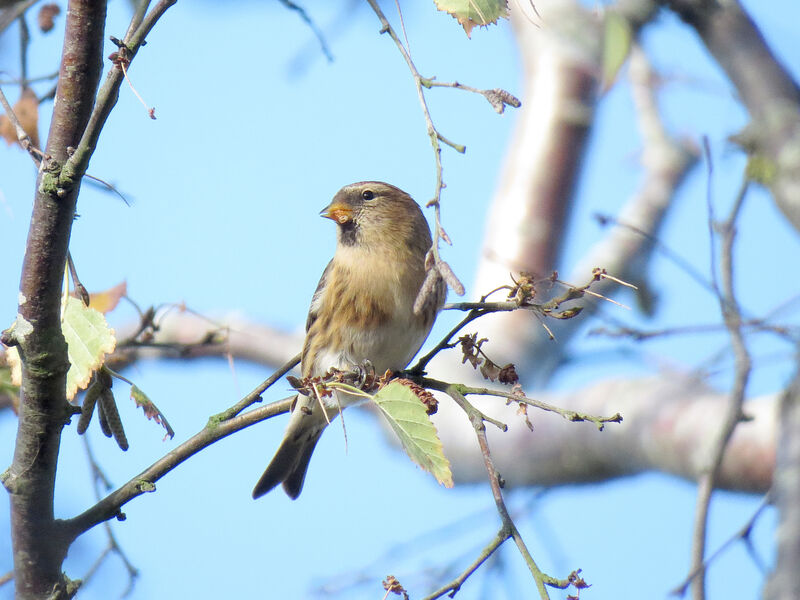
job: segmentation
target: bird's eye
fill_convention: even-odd
[[[374,193],[370,190],[364,190],[361,195],[362,199],[365,200],[372,200],[374,197]]]

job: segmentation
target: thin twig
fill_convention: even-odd
[[[107,539],[107,546],[90,567],[82,578],[84,583],[89,581],[110,553],[115,553],[123,563],[128,575],[128,583],[122,597],[127,596],[132,590],[136,580],[139,575],[139,571],[131,562],[117,540],[109,523],[103,523]],[[107,490],[112,487],[110,482],[100,467],[91,447],[88,436],[82,436],[87,457],[92,474],[93,489],[97,502],[102,498],[101,483]]]
[[[70,251],[68,251],[67,256],[68,267],[76,293],[86,307],[90,306],[90,296],[84,285],[81,282],[78,276],[76,268]]]
[[[717,255],[714,230],[716,219],[713,201],[713,163],[710,145],[710,141],[707,135],[703,135],[702,140],[703,153],[706,164],[706,192],[707,224],[709,239],[709,255],[711,282],[712,290],[718,298],[721,297],[718,280]]]
[[[63,166],[59,175],[59,185],[72,185],[76,179],[84,174],[106,121],[117,101],[121,82],[124,76],[118,61],[110,70],[105,81],[98,92],[92,114],[75,151]],[[145,15],[149,2],[142,2],[137,8],[122,42],[127,50],[127,58],[129,62],[133,60],[137,52],[156,23],[177,0],[161,0]]]
[[[451,384],[425,378],[421,381],[421,385],[444,392],[452,398],[467,415],[477,415],[483,421],[491,423],[503,432],[507,432],[507,425],[490,417],[478,409],[466,399],[465,395],[462,390],[463,386],[456,384]]]
[[[410,44],[405,25],[402,10],[400,6],[399,0],[395,0],[395,4],[397,11],[403,36],[405,42],[405,46],[410,53],[411,51]]]
[[[494,465],[489,448],[485,426],[478,413],[471,413],[469,417],[477,436],[495,503],[503,524],[503,533],[513,538],[534,579],[541,598],[547,600],[549,596],[546,587],[551,578],[542,573],[532,557],[508,512],[502,495],[501,478]]]
[[[735,294],[733,247],[736,233],[735,224],[742,207],[749,185],[749,179],[745,177],[727,220],[719,226],[721,241],[720,265],[722,285],[718,299],[723,317],[730,336],[735,360],[735,374],[727,412],[712,451],[708,465],[700,477],[698,483],[698,494],[693,532],[691,559],[691,570],[694,574],[691,585],[693,600],[705,600],[705,552],[707,533],[708,512],[715,482],[719,473],[726,448],[734,430],[743,417],[742,407],[751,370],[752,363],[744,338],[742,327],[742,317]]]
[[[238,415],[244,410],[253,404],[261,400],[261,394],[264,392],[282,377],[300,363],[301,355],[302,354],[298,353],[283,365],[252,391],[248,394],[239,402],[225,411],[211,417],[210,421],[221,422],[227,421]]]
[[[333,62],[334,60],[333,54],[328,46],[322,33],[315,23],[310,17],[305,9],[291,0],[279,0],[285,7],[296,12],[311,30],[317,39],[320,45],[320,48],[329,63]]]
[[[132,17],[124,38],[126,42],[130,40],[136,31],[141,25],[147,13],[150,4],[150,0],[140,0],[136,4],[136,9]]]
[[[416,364],[408,371],[413,374],[422,374],[430,361],[441,351],[445,349],[454,347],[455,344],[451,343],[452,338],[464,327],[472,321],[487,313],[478,308],[473,308],[465,317],[444,336],[436,346],[418,360]]]
[[[0,587],[14,580],[14,571],[12,570],[0,576]]]
[[[764,571],[763,564],[753,552],[751,537],[752,530],[757,520],[766,508],[770,506],[772,502],[772,493],[768,492],[762,499],[759,505],[751,516],[744,525],[717,548],[704,562],[699,568],[705,570],[737,541],[742,541],[746,546],[754,562]],[[673,595],[683,596],[695,577],[700,573],[697,569],[689,573],[685,579],[670,592]]]
[[[57,78],[59,74],[57,70],[55,72],[45,75],[34,77],[28,78],[24,80],[21,78],[15,78],[0,80],[0,85],[18,85],[23,86],[23,81],[29,84],[36,83],[44,81],[49,81]]]
[[[0,13],[0,34],[4,31],[16,20],[22,15],[39,0],[26,0],[21,2],[15,3]]]
[[[20,29],[20,77],[22,81],[22,87],[24,88],[28,86],[28,51],[30,40],[30,35],[25,16],[25,12],[18,17]]]
[[[420,558],[420,548],[426,548],[427,552],[435,554],[437,546],[454,543],[455,539],[474,531],[476,524],[484,522],[495,513],[494,507],[487,506],[471,513],[458,516],[455,520],[439,524],[433,529],[424,531],[389,548],[380,555],[373,556],[370,562],[353,571],[340,573],[314,587],[312,591],[315,595],[341,596],[353,597],[356,593],[355,589],[359,586],[372,585],[377,577],[384,572],[387,561],[395,563],[402,558]],[[481,543],[477,548],[467,549],[465,540],[462,545],[465,551],[449,560],[448,564],[440,567],[427,564],[423,572],[419,574],[426,581],[435,581],[436,586],[442,585],[442,581],[453,579],[464,568],[459,566],[486,546]],[[531,512],[525,509],[525,515]],[[433,583],[427,586],[432,587]]]
[[[505,90],[499,88],[489,89],[480,89],[468,85],[462,84],[457,81],[449,82],[440,82],[435,80],[435,78],[422,78],[421,83],[424,87],[428,88],[439,87],[457,89],[483,96],[491,105],[498,114],[502,114],[507,106],[511,106],[518,109],[521,105],[521,101],[513,95]]]
[[[285,364],[240,401],[225,411],[209,418],[205,427],[191,438],[159,459],[144,471],[79,515],[62,523],[66,530],[72,536],[76,537],[96,525],[121,514],[121,507],[134,498],[144,493],[155,491],[155,482],[192,456],[218,440],[249,426],[289,411],[294,396],[280,400],[247,412],[239,414],[245,409],[261,399],[260,395],[300,361],[298,355]]]
[[[572,422],[590,422],[594,424],[602,431],[606,423],[620,423],[623,419],[621,415],[617,413],[609,417],[594,416],[563,408],[519,394],[487,388],[467,386],[463,384],[448,383],[428,378],[420,378],[419,383],[423,386],[450,394],[448,390],[456,390],[461,396],[476,395],[501,397],[515,402],[519,402],[549,412],[555,413]],[[485,418],[485,420],[496,423],[493,419]]]
[[[412,375],[421,375],[428,364],[440,351],[454,347],[453,337],[469,323],[491,312],[508,312],[518,310],[530,310],[540,317],[551,317],[559,319],[569,319],[579,315],[581,307],[561,309],[562,305],[568,302],[582,298],[586,293],[605,300],[617,303],[607,297],[591,292],[590,287],[597,282],[606,279],[610,279],[625,285],[631,285],[608,275],[603,269],[595,268],[592,274],[592,279],[585,285],[578,287],[572,286],[553,277],[547,279],[566,286],[565,292],[542,303],[533,302],[533,294],[520,291],[522,287],[518,286],[516,294],[513,290],[509,293],[510,300],[495,302],[487,302],[488,296],[501,289],[510,288],[512,286],[500,286],[476,302],[451,303],[444,306],[444,310],[469,311],[467,315],[442,338],[438,344],[418,360],[416,364],[407,371]],[[552,334],[546,324],[541,320],[541,324],[553,339]]]
[[[713,292],[714,292],[714,285],[696,268],[691,263],[669,247],[656,236],[634,225],[624,222],[613,216],[605,214],[595,213],[593,218],[602,226],[606,226],[612,224],[630,231],[640,236],[657,248],[662,256],[671,261],[702,287]]]
[[[164,476],[185,461],[215,442],[247,427],[289,411],[294,397],[292,396],[254,409],[221,422],[211,418],[208,423],[202,430],[155,462],[147,468],[78,516],[61,522],[64,532],[73,539],[98,524],[121,515],[121,508],[133,499],[143,494],[155,491],[155,483]]]
[[[129,77],[127,72],[127,68],[124,61],[119,61],[119,65],[123,73],[124,78],[128,85],[131,90],[139,101],[145,108],[149,116],[152,120],[156,120],[155,111],[155,107],[150,107],[136,89]]]
[[[435,225],[431,252],[437,267],[442,262],[439,255],[439,241],[449,239],[442,228],[440,214],[440,205],[441,193],[445,186],[443,179],[443,168],[441,158],[441,142],[450,146],[458,152],[463,154],[466,150],[465,146],[451,141],[443,136],[436,128],[433,123],[423,90],[423,79],[416,68],[408,51],[389,22],[380,8],[376,0],[367,0],[382,24],[381,33],[388,33],[398,48],[406,62],[413,77],[416,90],[426,123],[428,135],[434,152],[436,181],[434,196],[426,205],[434,207]],[[461,296],[464,292],[463,285],[458,280],[453,290]]]
[[[85,173],[84,177],[90,180],[90,183],[99,184],[102,188],[115,194],[130,208],[131,204],[127,198],[113,185],[98,177],[92,175],[88,173]]]
[[[518,549],[533,577],[541,598],[545,600],[549,599],[547,586],[564,589],[573,583],[572,577],[563,580],[559,580],[543,573],[539,568],[528,550],[506,507],[502,492],[504,481],[494,465],[489,448],[484,421],[488,420],[484,414],[468,402],[461,390],[462,386],[427,380],[426,383],[433,383],[433,389],[438,389],[451,397],[466,413],[475,431],[483,458],[496,507],[502,522],[502,526],[498,536],[503,538],[502,542],[497,543],[487,557],[506,539],[513,539]],[[496,424],[496,421],[489,420]]]
[[[2,90],[0,87],[0,103],[3,107],[9,120],[14,127],[17,136],[17,140],[21,147],[27,151],[37,166],[37,168],[45,154],[31,142],[31,138],[24,129]]]
[[[445,595],[449,595],[452,598],[458,592],[465,581],[469,577],[509,538],[509,533],[504,526],[491,541],[483,549],[475,561],[471,564],[453,580],[426,597],[422,600],[435,600]]]
[[[727,329],[724,324],[715,323],[676,326],[655,330],[644,330],[621,325],[614,329],[600,327],[592,329],[586,333],[590,336],[627,337],[637,341],[644,341],[662,337],[692,334],[714,334]],[[770,325],[765,318],[742,320],[741,327],[757,332],[772,333],[788,342],[797,343],[800,339],[800,329],[786,325]]]

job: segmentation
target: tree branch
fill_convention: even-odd
[[[736,0],[721,2],[713,0],[661,0],[665,4],[696,30],[710,52],[725,71],[735,87],[742,102],[750,114],[751,122],[738,140],[752,158],[766,158],[766,164],[751,163],[752,175],[771,189],[776,203],[793,226],[800,232],[800,88],[773,54],[756,25]]]
[[[668,473],[696,482],[703,454],[728,400],[728,395],[706,388],[701,381],[685,374],[665,373],[659,376],[599,381],[580,389],[557,392],[536,391],[529,395],[545,403],[583,414],[623,414],[626,422],[600,435],[592,433],[576,439],[564,417],[541,414],[531,418],[536,431],[532,434],[517,413],[517,405],[505,406],[496,399],[476,399],[473,403],[496,419],[510,425],[509,433],[491,438],[494,460],[513,466],[503,467],[509,483],[518,486],[553,486],[606,480],[651,470]],[[208,356],[243,358],[267,366],[282,364],[301,342],[300,337],[241,319],[209,321],[187,313],[174,313],[157,332],[158,347],[136,349],[133,359]],[[717,488],[763,494],[770,486],[773,474],[777,401],[775,395],[748,399],[747,414],[751,419],[736,431],[727,449],[722,470],[716,482]],[[439,413],[434,417],[458,483],[477,482],[484,478],[483,464],[475,453],[470,428],[466,428],[460,411],[450,412],[451,403],[440,403]],[[430,371],[439,378],[461,381],[474,370],[454,359],[445,370],[434,363]],[[219,331],[219,323],[230,323],[230,341],[225,343],[198,345],[196,341],[207,338],[209,331]],[[523,469],[518,456],[537,456],[539,460],[526,462]],[[182,345],[188,345],[189,353],[181,352]]]
[[[466,152],[466,147],[444,137],[435,127],[427,103],[423,87],[429,88],[432,80],[421,76],[411,58],[409,51],[403,44],[383,13],[376,0],[367,0],[382,25],[381,33],[387,33],[398,48],[407,64],[412,75],[419,100],[426,123],[427,131],[434,153],[436,181],[434,196],[426,205],[434,207],[435,221],[434,234],[429,256],[432,257],[435,268],[438,269],[450,288],[458,295],[464,295],[464,287],[448,264],[439,257],[439,244],[440,240],[450,241],[441,224],[440,202],[441,198],[441,193],[445,186],[443,178],[443,168],[441,158],[441,142],[449,146],[460,153]],[[519,101],[511,95],[506,93],[508,97],[516,101],[516,106],[519,106]],[[512,100],[505,104],[515,105]],[[424,286],[420,293],[425,293]]]
[[[554,270],[559,260],[575,184],[579,174],[598,99],[597,89],[602,55],[602,21],[574,1],[550,0],[535,5],[547,27],[540,30],[522,15],[512,13],[525,73],[524,101],[495,193],[474,286],[477,290],[492,289],[507,278],[509,272],[530,272],[540,277]],[[625,217],[651,231],[659,226],[670,204],[675,190],[695,160],[684,146],[665,136],[663,128],[653,127],[653,116],[641,120],[646,170],[641,188],[624,209]],[[514,362],[527,381],[544,381],[561,362],[567,339],[580,327],[578,321],[559,323],[552,330],[559,342],[557,348],[538,330],[539,324],[522,313],[513,313],[485,319],[480,333],[494,342],[500,363]],[[615,231],[589,252],[569,276],[580,281],[588,274],[587,268],[600,266],[624,280],[631,281],[651,245],[649,241],[622,231]],[[614,10],[630,24],[633,35],[654,16],[657,6],[648,0],[620,1]],[[653,95],[648,81],[635,82],[637,96]],[[636,104],[639,112],[655,109],[654,99]]]
[[[652,471],[671,474],[692,482],[697,481],[708,458],[709,441],[716,433],[731,396],[708,389],[698,379],[671,373],[658,377],[604,380],[570,392],[537,392],[534,398],[547,404],[589,415],[621,413],[625,421],[602,432],[578,424],[582,434],[575,435],[576,424],[567,421],[559,414],[528,412],[534,429],[531,433],[515,403],[507,406],[496,398],[471,398],[471,402],[481,411],[508,425],[507,433],[489,431],[493,457],[510,486],[554,486],[597,482]],[[746,412],[749,420],[737,427],[726,449],[721,469],[715,481],[716,488],[751,493],[765,493],[771,485],[774,469],[777,395],[747,399]],[[471,441],[471,428],[465,423],[461,411],[448,402],[441,402],[433,419],[451,465],[456,485],[479,482],[486,478],[483,462]],[[534,455],[537,460],[520,460]]]
[[[733,246],[735,238],[735,227],[750,181],[745,178],[728,219],[720,225],[722,237],[721,267],[722,285],[718,300],[723,317],[730,336],[735,359],[735,377],[727,408],[708,463],[698,482],[698,495],[693,533],[692,552],[692,572],[695,573],[692,585],[692,595],[695,600],[705,600],[705,553],[708,512],[715,482],[722,464],[725,450],[736,427],[744,418],[742,409],[745,398],[747,384],[751,373],[751,359],[744,339],[741,315],[736,297],[733,280],[734,272]]]
[[[53,598],[72,597],[80,583],[69,581],[62,572],[62,563],[73,537],[53,515],[54,483],[62,428],[73,412],[65,398],[65,379],[69,365],[66,345],[61,329],[60,297],[71,229],[81,181],[112,103],[108,93],[94,102],[102,69],[102,55],[106,8],[105,0],[71,0],[68,8],[61,64],[48,141],[40,168],[20,285],[20,299],[17,320],[2,336],[3,343],[18,347],[23,366],[19,421],[13,463],[1,479],[10,494],[12,539],[17,596],[27,598]],[[130,44],[137,49],[148,31],[173,1],[161,1],[141,24],[131,24]]]
[[[2,335],[4,344],[17,346],[24,364],[18,427],[13,463],[1,478],[10,494],[12,541],[17,596],[22,598],[69,597],[77,587],[63,575],[61,566],[70,542],[54,519],[53,506],[55,476],[62,428],[72,413],[65,399],[65,381],[68,368],[67,349],[61,330],[60,309],[61,284],[66,262],[67,250],[80,182],[58,189],[45,184],[68,158],[70,148],[77,144],[89,118],[102,67],[102,52],[106,2],[102,0],[72,0],[69,5],[56,100],[44,159],[40,170],[20,283],[20,301],[16,323]]]
[[[59,185],[63,185],[83,176],[87,168],[103,127],[118,99],[120,85],[125,75],[119,63],[115,63],[110,70],[99,92],[89,121],[77,147],[70,157],[59,177]],[[144,17],[144,12],[150,2],[142,2],[136,12],[122,42],[127,61],[131,61],[145,41],[146,37],[159,19],[178,0],[160,0],[154,8]]]
[[[74,518],[61,522],[62,527],[71,540],[100,523],[121,515],[121,508],[128,502],[144,493],[155,491],[155,483],[165,475],[189,458],[215,442],[235,432],[280,414],[288,412],[294,397],[279,400],[227,420],[221,421],[212,417],[202,430],[131,479],[90,508]]]
[[[779,418],[780,424],[776,461],[776,475],[774,485],[774,503],[779,512],[779,520],[777,540],[777,557],[774,571],[768,577],[763,596],[767,600],[790,600],[800,597],[800,571],[797,567],[800,560],[800,504],[797,500],[800,478],[800,398],[800,368],[781,399]],[[798,355],[800,359],[800,347]]]
[[[502,522],[502,528],[498,536],[506,539],[513,539],[519,550],[535,581],[540,597],[544,600],[549,598],[546,586],[554,580],[543,573],[539,568],[530,554],[506,507],[502,492],[503,480],[500,474],[495,467],[490,453],[484,420],[485,415],[470,404],[455,386],[445,386],[443,391],[449,395],[467,415],[477,437],[484,464],[498,513]],[[499,548],[500,542],[494,548]]]

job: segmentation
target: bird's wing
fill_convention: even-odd
[[[332,269],[333,261],[332,259],[326,267],[322,274],[312,298],[306,323],[306,331],[307,333],[311,326],[317,318],[322,299],[329,274]]]

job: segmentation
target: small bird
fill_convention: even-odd
[[[414,303],[426,277],[425,258],[432,244],[430,230],[419,206],[407,193],[389,184],[371,181],[351,184],[341,189],[320,214],[337,222],[337,247],[334,255],[324,271],[312,299],[306,325],[306,336],[301,357],[302,377],[323,376],[331,367],[351,371],[369,361],[377,374],[404,369],[424,342],[445,299],[446,285],[438,274],[431,292],[414,313]],[[360,402],[361,397],[335,390],[333,396],[320,399],[302,394],[297,394],[283,439],[275,455],[253,490],[253,499],[264,495],[280,483],[291,498],[296,499],[301,492],[311,456],[324,429],[343,407]]]

